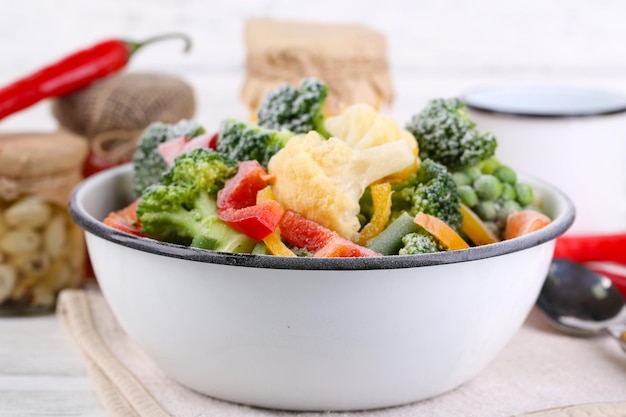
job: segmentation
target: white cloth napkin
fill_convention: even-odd
[[[607,338],[580,339],[562,335],[549,328],[538,312],[533,311],[525,324],[501,353],[478,377],[453,391],[437,397],[408,405],[378,410],[354,412],[290,412],[261,409],[222,401],[196,393],[169,379],[124,332],[117,322],[103,296],[96,287],[84,290],[66,290],[60,295],[57,313],[69,336],[83,355],[93,387],[103,406],[112,417],[414,417],[418,416],[467,417],[626,417],[626,356],[615,340]]]

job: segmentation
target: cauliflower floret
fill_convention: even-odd
[[[399,127],[395,120],[389,116],[381,114],[372,107],[365,104],[355,104],[345,109],[340,115],[329,118],[325,120],[325,126],[332,136],[343,139],[348,145],[355,149],[365,149],[371,147],[398,140],[403,140],[409,145],[416,156],[418,152],[418,145],[414,136],[408,131]]]
[[[381,114],[371,106],[364,104],[355,104],[345,109],[340,115],[326,119],[325,124],[326,129],[332,136],[340,138],[354,149],[365,149],[391,142],[402,140],[410,147],[415,162],[403,170],[395,172],[386,179],[391,180],[397,179],[401,181],[417,171],[419,160],[418,155],[419,151],[417,139],[409,131],[399,127],[395,120],[389,116]]]
[[[372,183],[404,169],[414,164],[414,155],[411,146],[405,141],[397,140],[363,149],[354,149],[342,139],[333,137],[326,139],[318,133],[312,131],[305,135],[301,135],[291,138],[283,149],[273,156],[268,165],[268,173],[274,177],[273,190],[278,201],[286,208],[290,208],[353,241],[357,241],[360,224],[358,218],[359,208],[359,200],[366,187]]]

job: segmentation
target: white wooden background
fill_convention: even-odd
[[[136,54],[128,70],[160,71],[185,77],[196,90],[198,105],[197,119],[210,126],[227,117],[245,114],[239,96],[243,72],[244,55],[242,25],[247,17],[266,16],[340,22],[348,21],[364,23],[385,33],[389,42],[389,56],[397,98],[392,112],[403,123],[431,97],[457,95],[470,88],[481,84],[536,80],[579,84],[626,92],[626,23],[626,3],[621,0],[413,0],[313,1],[253,0],[0,0],[0,86],[67,54],[107,37],[140,39],[164,32],[184,31],[194,39],[194,47],[190,54],[182,55],[177,41],[156,45]],[[86,379],[83,364],[53,316],[37,318],[0,318],[0,416],[105,416]],[[45,102],[0,122],[0,130],[48,130],[56,126]]]
[[[140,39],[164,32],[185,31],[195,40],[192,52],[186,55],[180,52],[181,44],[173,41],[153,46],[137,53],[127,70],[159,71],[183,76],[196,88],[198,104],[197,118],[210,126],[229,116],[238,115],[243,111],[239,95],[243,72],[244,50],[242,26],[247,17],[258,16],[340,22],[360,22],[386,33],[389,43],[389,60],[393,73],[397,98],[393,111],[401,122],[406,121],[428,98],[457,95],[469,88],[487,83],[545,80],[563,83],[576,83],[626,92],[626,56],[623,45],[626,40],[626,4],[620,0],[441,0],[435,1],[411,0],[321,0],[313,1],[265,0],[26,0],[22,1],[0,0],[4,6],[0,15],[0,84],[4,84],[80,48],[109,37]],[[0,125],[1,130],[30,128],[47,129],[55,126],[45,102],[25,112],[6,119]]]

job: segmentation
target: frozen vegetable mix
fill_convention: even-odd
[[[328,88],[320,79],[306,78],[297,86],[283,85],[268,94],[258,110],[256,121],[229,118],[222,122],[213,136],[208,136],[201,125],[187,121],[169,125],[156,123],[144,132],[134,164],[135,201],[108,216],[105,223],[124,232],[147,238],[210,250],[272,256],[349,257],[394,256],[418,256],[425,253],[466,249],[478,245],[492,244],[538,230],[551,222],[541,211],[541,201],[530,186],[519,181],[514,170],[494,157],[497,141],[491,133],[479,131],[458,98],[433,99],[402,127],[394,118],[366,105],[351,105],[337,115],[327,116],[322,112]]]

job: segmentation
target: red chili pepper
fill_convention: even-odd
[[[626,265],[626,233],[621,234],[594,235],[586,236],[563,236],[557,239],[554,256],[556,258],[564,258],[581,263],[597,261],[610,261]]]
[[[0,90],[0,120],[10,115],[26,108],[46,98],[63,96],[85,87],[94,81],[121,70],[128,62],[131,56],[139,49],[148,44],[165,39],[178,38],[185,40],[185,51],[189,50],[191,43],[187,36],[177,33],[157,36],[140,42],[111,39],[100,42],[86,49],[81,50],[14,82]]]

